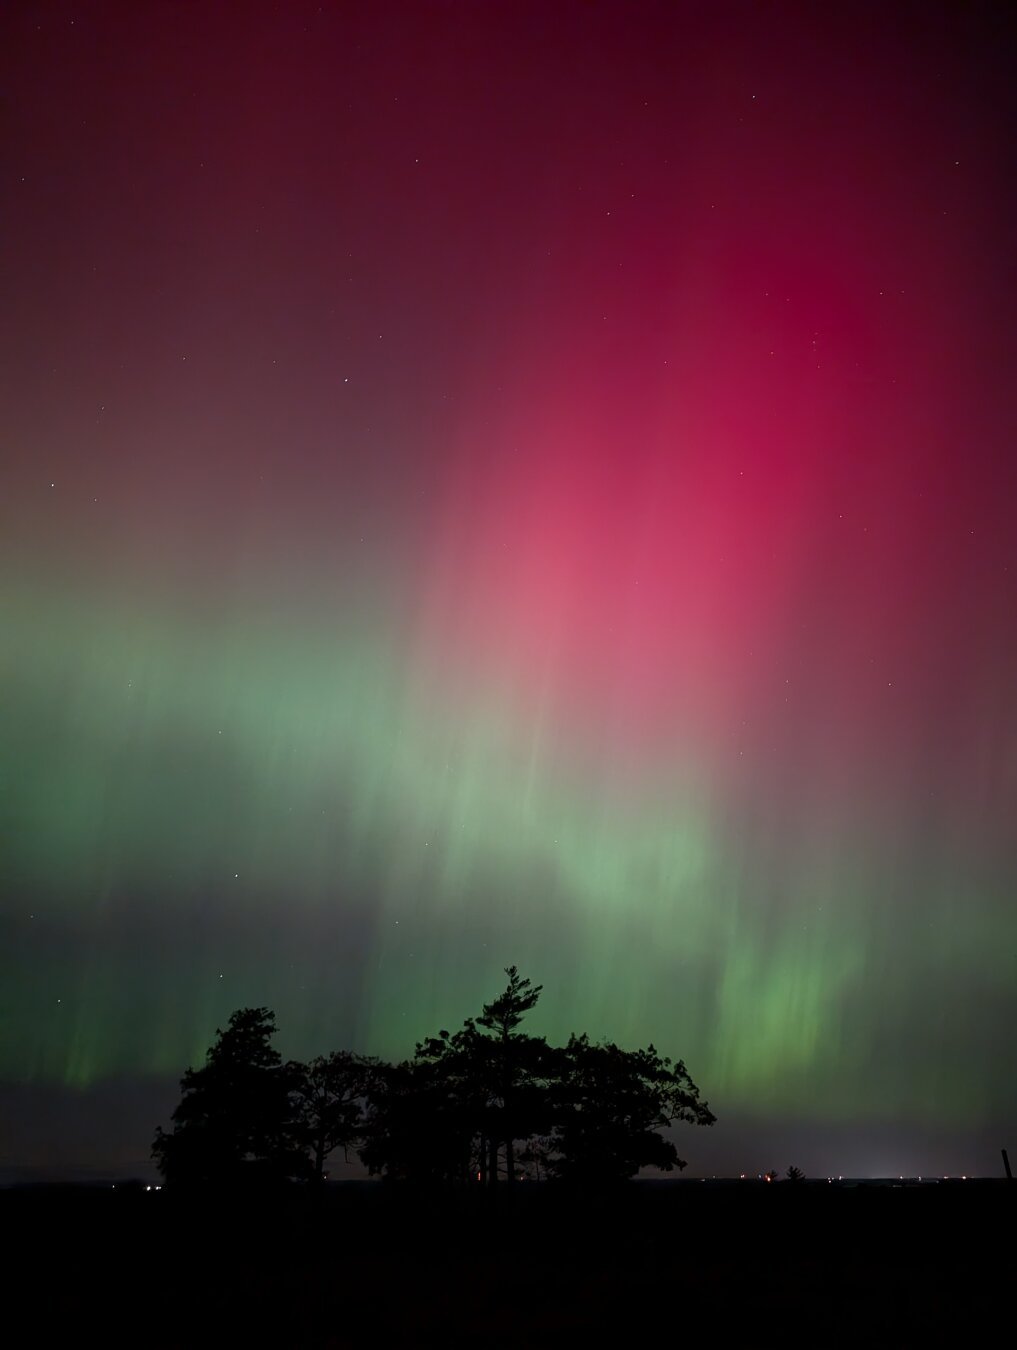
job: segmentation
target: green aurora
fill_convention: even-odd
[[[951,1105],[959,1121],[990,1109],[993,1091],[978,1055],[942,1056],[946,1024],[960,1043],[963,1008],[934,1013],[948,968],[954,981],[1006,989],[1012,919],[1002,894],[972,910],[963,891],[964,860],[928,850],[919,921],[904,930],[889,917],[902,900],[894,850],[874,819],[787,838],[772,829],[762,839],[732,817],[701,759],[676,757],[681,773],[655,768],[643,782],[573,764],[537,714],[528,721],[505,688],[441,709],[406,678],[406,656],[385,642],[385,629],[345,616],[341,635],[327,640],[278,619],[224,626],[125,602],[100,608],[83,595],[56,604],[28,594],[2,610],[18,663],[5,671],[3,764],[4,888],[26,912],[19,945],[7,948],[4,1076],[52,1079],[80,1087],[111,1075],[172,1073],[200,1058],[211,1031],[238,1004],[267,1000],[277,1009],[290,1052],[307,1055],[341,1043],[392,1057],[409,1053],[416,1038],[473,1012],[511,958],[548,985],[534,1025],[554,1037],[579,1028],[633,1045],[651,1040],[687,1059],[716,1102],[824,1117],[942,1114]],[[909,1075],[891,1074],[895,1037],[908,1043]],[[338,986],[359,964],[356,999]]]

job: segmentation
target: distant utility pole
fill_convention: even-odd
[[[1013,1177],[1007,1151],[1004,1147],[1001,1151],[1006,1177],[1008,1181],[1012,1181]]]

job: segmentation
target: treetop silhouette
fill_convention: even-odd
[[[188,1068],[181,1081],[182,1099],[173,1114],[174,1127],[170,1133],[158,1129],[152,1152],[167,1182],[198,1183],[212,1181],[228,1183],[254,1179],[276,1180],[307,1175],[307,1161],[291,1100],[300,1076],[300,1066],[285,1063],[270,1042],[276,1031],[274,1013],[265,1007],[239,1009],[232,1014],[225,1030],[219,1028],[201,1069]]]

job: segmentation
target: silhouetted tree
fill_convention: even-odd
[[[799,1182],[805,1179],[804,1171],[793,1165],[788,1167],[786,1174],[787,1181],[794,1182]]]
[[[491,1099],[495,1070],[489,1051],[488,1039],[479,1035],[472,1020],[453,1035],[446,1030],[417,1044],[413,1066],[418,1082],[426,1084],[428,1089],[428,1110],[434,1119],[444,1119],[449,1128],[454,1128],[457,1140],[456,1153],[459,1179],[464,1180],[478,1170],[482,1178],[486,1180],[489,1167],[487,1141],[493,1129]]]
[[[452,1036],[445,1030],[417,1046],[417,1061],[427,1064],[444,1083],[449,1096],[461,1105],[463,1126],[468,1130],[472,1144],[470,1172],[474,1161],[481,1181],[492,1186],[499,1180],[500,1158],[504,1157],[505,1180],[511,1185],[516,1178],[515,1141],[550,1129],[550,1100],[548,1094],[552,1057],[545,1040],[522,1033],[518,1029],[526,1013],[535,1006],[541,991],[512,966],[505,969],[510,982],[496,1000],[484,1005],[480,1017],[468,1019],[461,1030]]]
[[[443,1066],[419,1059],[394,1065],[379,1064],[373,1074],[358,1153],[371,1174],[422,1184],[463,1182],[469,1173],[472,1129],[470,1104],[456,1091]]]
[[[326,1160],[335,1149],[342,1148],[347,1159],[351,1148],[357,1148],[362,1142],[365,1123],[365,1105],[379,1068],[377,1060],[345,1051],[333,1051],[329,1055],[317,1057],[305,1065],[297,1065],[294,1089],[296,1108],[312,1153],[312,1175],[319,1183],[324,1180]]]
[[[504,1155],[506,1180],[515,1180],[514,1141],[550,1128],[548,1087],[549,1053],[545,1040],[528,1036],[517,1030],[524,1016],[534,1006],[541,992],[513,966],[505,970],[510,980],[503,993],[453,1035],[446,1030],[417,1044],[413,1062],[398,1066],[385,1075],[370,1103],[362,1158],[371,1170],[393,1176],[466,1181],[478,1172],[483,1182],[493,1184],[498,1180],[500,1159]]]
[[[610,1043],[592,1044],[586,1035],[574,1036],[559,1054],[559,1070],[553,1090],[555,1125],[547,1167],[558,1178],[573,1180],[618,1180],[632,1177],[641,1167],[652,1166],[668,1171],[686,1166],[672,1141],[661,1133],[677,1120],[707,1126],[716,1120],[706,1103],[699,1101],[699,1092],[682,1061],[675,1063],[660,1055],[653,1046],[628,1052]]]
[[[151,1152],[167,1182],[198,1184],[286,1178],[306,1175],[309,1167],[300,1141],[300,1122],[294,1108],[294,1092],[299,1080],[299,1066],[284,1064],[270,1042],[276,1030],[274,1013],[264,1007],[235,1010],[225,1030],[220,1029],[201,1069],[188,1068],[181,1081],[182,1099],[173,1114],[174,1127],[168,1134],[159,1128]]]
[[[515,1138],[526,1137],[539,1131],[547,1105],[541,1081],[549,1067],[546,1041],[520,1033],[518,1028],[524,1017],[538,1002],[542,986],[533,986],[529,978],[520,977],[517,967],[513,965],[504,970],[510,980],[504,991],[492,1002],[484,1006],[475,1024],[491,1034],[482,1038],[471,1023],[466,1024],[477,1039],[477,1047],[492,1069],[489,1081],[489,1138],[494,1147],[489,1152],[490,1182],[497,1180],[497,1143],[504,1146],[506,1180],[511,1185],[515,1179]],[[490,1040],[488,1045],[478,1044],[485,1039]]]

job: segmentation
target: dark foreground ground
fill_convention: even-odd
[[[646,1346],[809,1345],[906,1346],[1008,1344],[1015,1331],[1013,1263],[1017,1184],[961,1182],[916,1188],[837,1188],[822,1184],[633,1186],[620,1195],[570,1197],[531,1183],[505,1204],[479,1194],[428,1198],[381,1186],[332,1188],[327,1194],[189,1198],[140,1190],[17,1190],[0,1193],[0,1229],[6,1242],[3,1340],[10,1345],[370,1347],[405,1346]]]

